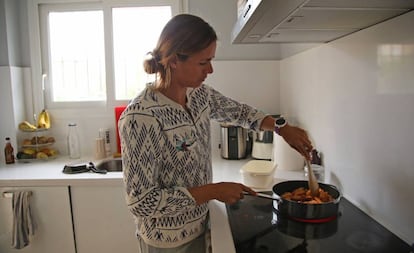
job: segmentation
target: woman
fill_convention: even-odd
[[[227,203],[233,203],[244,197],[242,193],[257,194],[252,189],[242,184],[229,182],[212,183],[212,171],[210,129],[210,119],[254,130],[275,130],[294,148],[308,158],[312,146],[304,130],[289,125],[281,118],[276,125],[273,118],[249,106],[228,98],[203,83],[207,76],[213,72],[211,62],[215,55],[217,37],[213,28],[199,17],[185,14],[173,17],[164,27],[155,49],[150,53],[151,57],[144,62],[145,71],[150,74],[156,73],[158,78],[156,82],[149,86],[129,104],[119,120],[119,126],[121,138],[127,204],[135,219],[142,252],[204,252],[204,235],[208,222],[208,201],[214,199]]]

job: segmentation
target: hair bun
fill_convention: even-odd
[[[144,68],[145,72],[149,74],[153,74],[158,72],[160,63],[159,62],[159,55],[157,58],[157,55],[153,52],[149,52],[148,51],[147,56],[144,61]]]

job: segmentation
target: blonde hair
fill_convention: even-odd
[[[173,57],[177,57],[178,60],[185,61],[189,56],[206,48],[213,42],[217,41],[217,36],[215,31],[209,24],[199,17],[188,14],[180,14],[172,18],[163,29],[159,38],[156,48],[152,51],[148,53],[149,57],[144,60],[144,69],[147,74],[156,74],[158,79],[153,86],[156,89],[164,89],[170,86],[171,80],[171,69],[170,64]]]

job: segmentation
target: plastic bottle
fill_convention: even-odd
[[[80,150],[80,142],[77,130],[77,124],[75,123],[69,123],[68,126],[68,137],[67,135],[68,151],[69,157],[72,159],[76,159],[80,158],[81,155]]]
[[[14,150],[11,144],[9,136],[5,138],[6,142],[4,150],[5,158],[6,165],[7,164],[11,164],[15,163],[14,152]]]
[[[111,146],[110,137],[110,133],[109,129],[103,128],[102,127],[99,131],[99,137],[104,139],[105,147],[105,152],[106,157],[109,157],[111,154]]]

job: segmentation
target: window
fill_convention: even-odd
[[[103,17],[103,11],[70,11],[66,12],[49,12],[49,58],[50,88],[52,96],[52,101],[59,102],[82,101],[98,101],[106,99],[105,74],[104,34]]]
[[[178,13],[178,1],[167,1],[163,0],[153,1],[129,1],[124,4],[120,1],[104,1],[97,3],[82,2],[76,3],[64,3],[52,4],[50,0],[40,6],[40,17],[42,68],[47,77],[44,84],[48,108],[85,105],[91,106],[105,103],[114,104],[118,101],[130,100],[145,88],[146,83],[153,81],[155,76],[146,74],[143,69],[143,61],[147,53],[155,47],[157,40],[162,29],[171,17]]]
[[[116,100],[126,100],[136,96],[138,90],[142,90],[145,84],[153,80],[156,76],[148,77],[143,68],[143,62],[145,55],[155,47],[157,40],[162,29],[171,17],[171,9],[167,6],[160,6],[158,7],[115,8],[112,13],[113,17],[114,58],[115,76],[115,90]]]

